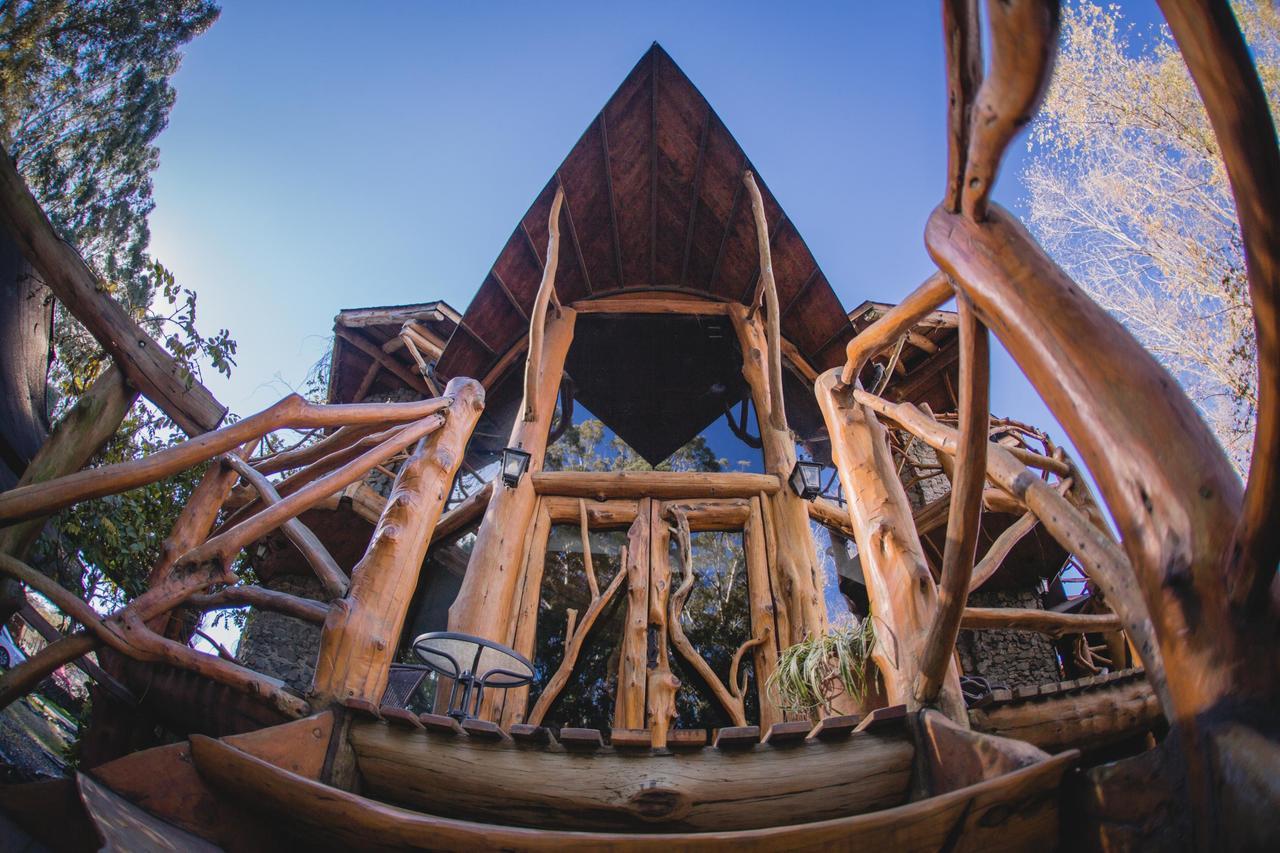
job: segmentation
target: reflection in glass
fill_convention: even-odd
[[[533,660],[535,677],[528,699],[528,708],[533,708],[542,690],[561,664],[566,644],[567,611],[573,608],[581,619],[592,601],[587,581],[579,528],[577,524],[556,524],[551,527],[546,551]],[[626,608],[626,595],[624,589],[618,591],[596,621],[579,655],[573,674],[543,719],[543,725],[554,727],[570,726],[610,729],[617,683],[617,673]],[[589,535],[592,558],[600,590],[604,591],[621,568],[620,553],[627,540],[625,530],[592,530]]]
[[[743,536],[742,531],[702,531],[691,534],[692,562],[696,578],[680,617],[682,627],[690,643],[727,688],[732,657],[741,644],[751,638],[752,632]],[[675,702],[677,714],[673,724],[677,728],[709,728],[733,725],[720,704],[692,667],[672,647],[671,652],[672,670],[682,683]],[[759,710],[751,655],[748,651],[739,667],[747,674],[747,687],[744,693],[744,709],[748,724],[759,723]],[[673,595],[684,577],[679,545],[673,536],[669,555],[671,570],[671,588]]]
[[[822,571],[823,593],[829,620],[834,627],[846,627],[853,623],[854,617],[861,618],[869,613],[869,604],[856,545],[852,539],[841,532],[811,520],[811,531],[817,546],[817,553]]]

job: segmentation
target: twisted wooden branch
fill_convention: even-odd
[[[593,597],[591,603],[575,626],[571,621],[567,626],[568,639],[561,664],[547,684],[526,720],[529,725],[540,725],[544,717],[567,683],[572,673],[586,639],[599,615],[610,602],[627,575],[626,571],[621,567],[603,594]],[[625,566],[626,560],[626,547],[621,551],[621,566]]]
[[[286,537],[297,547],[313,570],[331,598],[339,598],[346,594],[349,584],[348,578],[316,535],[295,517],[284,521],[281,527]],[[222,457],[243,479],[257,491],[262,501],[269,506],[279,504],[282,498],[267,478],[233,453]]]
[[[530,318],[529,344],[524,377],[524,410],[523,419],[527,424],[537,420],[537,381],[541,366],[542,347],[548,303],[554,303],[558,317],[562,307],[555,288],[560,238],[559,218],[564,198],[563,187],[557,186],[548,222],[549,233],[546,259],[541,280]]]
[[[317,625],[323,624],[330,608],[316,601],[253,585],[234,585],[211,594],[198,594],[190,596],[185,603],[202,611],[236,608],[246,606],[277,612]]]
[[[1160,647],[1156,641],[1149,613],[1139,591],[1133,583],[1133,569],[1126,555],[1113,540],[1095,527],[1089,518],[1041,478],[1033,474],[1004,446],[992,442],[988,447],[987,478],[1035,513],[1049,534],[1078,558],[1091,580],[1096,583],[1123,621],[1123,627],[1138,649],[1149,680],[1162,703],[1166,703],[1168,689]],[[891,419],[941,453],[955,454],[958,438],[958,431],[932,420],[911,404],[896,404],[855,389],[854,399],[880,415]]]
[[[311,711],[307,703],[287,691],[282,682],[161,637],[147,627],[135,602],[106,619],[99,616],[88,604],[33,568],[7,555],[0,554],[0,572],[15,578],[41,593],[65,613],[80,623],[100,641],[130,658],[148,661],[161,661],[192,670],[206,677],[263,699],[285,714],[296,717],[304,716]],[[6,678],[0,678],[0,694],[15,698]],[[68,644],[59,651],[59,656],[69,648],[79,648],[82,644]],[[46,666],[52,654],[41,663]]]
[[[735,683],[737,671],[741,656],[746,650],[764,642],[763,638],[748,640],[735,653],[730,673],[730,686],[726,687],[707,663],[687,639],[680,621],[684,606],[691,592],[696,578],[692,567],[691,536],[686,515],[677,508],[670,508],[669,514],[674,522],[671,527],[677,538],[681,553],[682,578],[680,585],[672,595],[669,604],[668,630],[672,644],[684,659],[703,679],[735,726],[746,726],[743,698]]]
[[[978,222],[985,219],[988,200],[1005,150],[1015,134],[1031,121],[1048,84],[1056,52],[1059,15],[1058,0],[1002,0],[987,3],[988,19],[992,38],[990,72],[978,92],[969,121],[970,136],[961,197],[961,207],[965,216]]]
[[[448,400],[434,399],[410,403],[323,405],[313,404],[294,394],[256,415],[139,459],[82,471],[52,480],[20,487],[0,494],[0,523],[45,515],[84,500],[106,496],[148,484],[185,470],[274,430],[376,423],[395,423],[425,418],[448,407]]]
[[[760,277],[756,292],[752,300],[752,311],[763,302],[766,334],[768,378],[769,416],[770,425],[775,429],[783,430],[787,429],[783,400],[781,357],[780,311],[771,259],[770,235],[761,194],[751,171],[747,170],[743,175],[743,181],[751,197],[759,256]]]
[[[963,189],[964,169],[969,150],[973,102],[982,81],[983,70],[982,65],[981,32],[977,0],[943,0],[943,25],[948,87],[947,140],[948,144],[947,179],[944,203],[953,212],[960,212],[960,200]]]

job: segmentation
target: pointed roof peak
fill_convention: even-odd
[[[528,319],[540,281],[547,243],[549,211],[557,186],[565,188],[557,292],[565,304],[625,291],[656,290],[682,292],[722,301],[743,302],[753,292],[759,272],[754,223],[741,176],[748,167],[755,173],[765,202],[784,336],[818,370],[837,364],[852,329],[842,306],[795,227],[719,116],[658,41],[654,41],[617,88],[539,193],[489,270],[440,360],[439,371],[445,377],[465,375],[483,379],[528,333]]]

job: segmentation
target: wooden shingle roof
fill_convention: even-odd
[[[745,168],[756,172],[771,229],[772,253],[784,334],[817,369],[838,365],[852,329],[844,309],[799,233],[720,118],[671,58],[656,42],[636,65],[566,157],[520,221],[481,284],[437,366],[441,377],[469,376],[483,379],[511,348],[522,344],[544,264],[549,210],[558,183],[566,192],[561,224],[563,238],[556,284],[561,300],[567,303],[632,290],[670,290],[726,301],[746,301],[753,292],[759,272],[753,219],[741,178]]]

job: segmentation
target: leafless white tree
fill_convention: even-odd
[[[1032,155],[1021,177],[1028,194],[1031,228],[1048,251],[1098,302],[1115,314],[1138,339],[1161,360],[1194,400],[1240,472],[1247,470],[1257,407],[1256,341],[1235,207],[1216,140],[1194,86],[1166,29],[1141,31],[1125,22],[1118,8],[1083,2],[1064,9],[1061,51],[1046,102],[1028,138]],[[1274,111],[1280,99],[1280,13],[1270,1],[1234,4]]]

